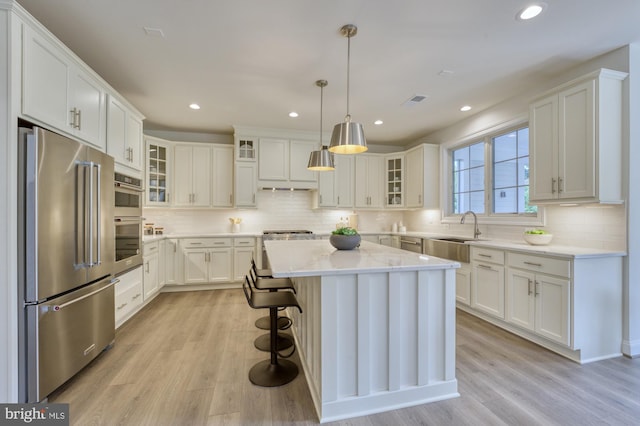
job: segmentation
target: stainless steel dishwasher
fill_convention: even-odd
[[[400,248],[404,250],[422,254],[423,252],[423,241],[421,237],[416,237],[400,236]]]

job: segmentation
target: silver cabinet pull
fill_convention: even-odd
[[[77,119],[76,129],[81,130],[81,110],[79,109],[78,108],[76,113]]]
[[[530,296],[532,293],[531,287],[532,281],[531,279],[528,279],[528,295]]]
[[[483,269],[492,270],[494,269],[490,266],[481,264],[479,264],[476,266]]]
[[[555,178],[551,178],[552,186],[552,194],[555,194],[556,192],[556,180]]]
[[[150,272],[149,266],[149,262],[148,260],[145,264],[145,272],[148,273]]]
[[[542,267],[543,265],[539,263],[530,262],[526,261],[522,262],[527,265],[539,267]]]
[[[540,293],[539,292],[539,283],[536,279],[535,284],[535,294],[536,298]]]
[[[492,258],[492,255],[482,254],[484,253],[478,253],[478,255],[479,257]]]
[[[558,193],[564,192],[563,191],[563,180],[562,178],[558,178]]]

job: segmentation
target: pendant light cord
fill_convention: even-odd
[[[320,144],[321,150],[323,146],[322,139],[322,126],[323,106],[323,94],[324,86],[322,85],[320,86],[321,90],[321,96],[320,115]]]
[[[350,46],[351,34],[347,35],[348,40],[348,44],[347,65],[347,117],[349,117],[350,119],[349,108],[349,103],[350,81]]]

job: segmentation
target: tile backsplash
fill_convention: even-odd
[[[144,210],[145,222],[151,222],[164,227],[166,233],[185,234],[212,233],[225,233],[231,230],[230,217],[241,217],[240,232],[260,233],[265,229],[308,229],[316,233],[328,232],[335,229],[336,223],[355,212],[351,210],[328,210],[311,208],[314,193],[310,191],[273,191],[264,190],[257,193],[258,209],[175,209],[149,208]],[[618,250],[626,250],[626,213],[624,205],[606,206],[546,207],[546,224],[544,228],[554,234],[554,244]],[[358,210],[358,229],[364,232],[388,232],[394,222],[403,222],[409,231],[441,233],[451,235],[469,236],[473,233],[471,221],[466,224],[441,224],[439,210],[394,211],[390,210],[374,211]],[[521,242],[524,226],[481,225],[482,238]]]

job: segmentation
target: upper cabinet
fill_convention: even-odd
[[[314,207],[339,208],[354,208],[354,170],[355,158],[351,155],[334,155],[334,159],[335,171],[319,172],[318,185],[318,191],[314,203]]]
[[[155,138],[146,137],[146,206],[169,206],[171,199],[171,191],[170,187],[171,179],[170,171],[171,167],[170,156],[172,149],[171,144]]]
[[[141,177],[143,165],[143,136],[142,117],[120,100],[113,95],[109,95],[107,101],[107,152],[114,157],[116,170],[122,173]]]
[[[394,154],[385,158],[386,164],[386,168],[385,189],[386,193],[385,202],[386,207],[392,207],[396,208],[405,206],[403,197],[406,179],[405,176],[404,163],[405,159],[403,154]]]
[[[384,185],[383,181],[384,171],[384,157],[373,154],[357,154],[355,158],[355,208],[383,208],[383,191]]]
[[[234,188],[233,181],[233,161],[234,155],[232,146],[215,145],[212,149],[212,170],[213,180],[212,207],[232,207],[234,202],[233,197],[233,192]]]
[[[260,146],[258,152],[258,179],[260,187],[292,188],[297,189],[317,189],[317,173],[308,170],[307,166],[310,153],[318,148],[318,142],[296,140],[269,138],[260,138],[259,142]]]
[[[535,100],[530,106],[530,203],[535,204],[564,203],[623,203],[621,166],[622,134],[622,82],[628,74],[610,70],[602,69],[561,86]]]
[[[22,111],[24,115],[53,127],[57,130],[80,139],[104,151],[106,147],[105,142],[105,87],[100,81],[77,63],[58,44],[26,25],[24,26]]]
[[[209,207],[211,203],[211,183],[212,179],[211,162],[211,149],[208,145],[200,144],[176,144],[174,148],[174,195],[173,205],[181,207]]]
[[[246,161],[255,162],[257,158],[257,138],[239,138],[235,137],[235,143],[236,161]]]
[[[405,152],[405,196],[404,200],[406,208],[418,208],[435,209],[439,208],[439,145],[422,144]]]

